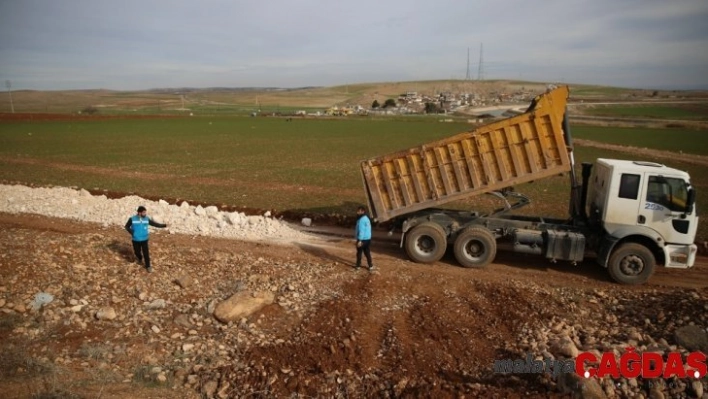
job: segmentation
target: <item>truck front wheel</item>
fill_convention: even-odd
[[[411,231],[406,234],[405,243],[405,250],[410,259],[418,263],[430,263],[435,262],[441,259],[445,253],[447,245],[446,237],[443,228],[434,223],[427,222],[414,227]]]
[[[656,263],[655,257],[651,251],[643,245],[635,243],[626,243],[620,245],[612,254],[609,260],[608,269],[609,273],[613,280],[619,283],[631,285],[636,285],[645,283],[653,273]]]
[[[462,266],[470,268],[481,268],[487,265],[493,261],[496,255],[497,248],[495,239],[493,235],[488,229],[481,227],[468,227],[459,234],[454,244],[454,254],[457,260]]]

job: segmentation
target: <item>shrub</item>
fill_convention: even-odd
[[[392,107],[396,107],[396,101],[393,99],[387,99],[384,104],[383,107],[384,108]]]
[[[83,114],[94,115],[92,114],[98,113],[99,109],[93,106],[88,106],[81,110],[82,115]]]

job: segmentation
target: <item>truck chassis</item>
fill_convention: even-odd
[[[399,224],[402,231],[401,245],[412,260],[419,263],[432,263],[441,259],[451,244],[455,258],[465,268],[483,268],[494,260],[498,249],[503,250],[543,256],[552,262],[568,261],[575,265],[584,260],[587,255],[594,256],[599,264],[606,267],[614,280],[626,284],[642,284],[652,275],[657,263],[663,263],[663,253],[656,244],[640,239],[614,240],[596,227],[575,223],[571,220],[565,220],[532,216],[508,215],[509,210],[516,209],[529,203],[525,196],[514,193],[521,201],[489,215],[480,215],[476,212],[439,209],[428,209],[409,216]],[[509,193],[494,193],[498,196],[507,196]]]

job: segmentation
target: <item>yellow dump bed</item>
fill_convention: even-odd
[[[570,171],[571,163],[563,132],[563,119],[569,92],[567,87],[563,86],[536,97],[528,111],[520,115],[496,122],[440,140],[402,151],[362,161],[361,170],[372,216],[382,222],[401,215],[428,208],[437,207],[448,202],[505,188],[515,185]]]

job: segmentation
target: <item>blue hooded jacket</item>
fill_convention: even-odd
[[[157,223],[148,217],[149,216],[142,217],[138,215],[134,215],[126,222],[125,228],[128,232],[132,234],[132,240],[137,242],[146,241],[149,239],[149,231],[148,226],[152,226],[162,228],[166,227],[166,224]]]
[[[357,220],[355,232],[355,237],[358,241],[369,240],[371,239],[372,233],[371,222],[369,218],[365,213]]]

